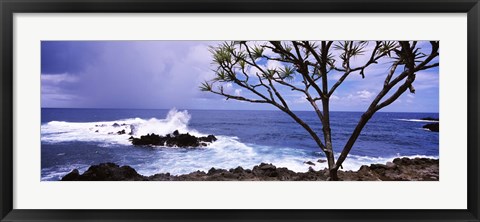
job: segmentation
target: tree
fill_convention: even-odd
[[[259,43],[243,41],[226,42],[210,48],[213,58],[215,78],[204,82],[200,88],[205,91],[220,95],[230,99],[255,103],[271,104],[291,117],[297,123],[305,129],[318,146],[325,154],[328,162],[329,180],[338,180],[337,172],[342,165],[364,127],[377,111],[389,105],[397,99],[405,92],[416,93],[413,85],[417,72],[439,66],[435,59],[439,54],[439,42],[430,40],[430,51],[426,52],[417,46],[417,41],[377,41],[373,42],[365,41],[322,41],[318,42],[306,41],[272,41]],[[380,60],[392,63],[389,70],[385,72],[385,79],[382,87],[359,120],[337,159],[334,156],[330,124],[330,99],[338,87],[352,74],[357,73],[366,79],[368,67],[376,65]],[[321,135],[313,130],[307,123],[296,115],[290,108],[280,89],[282,87],[300,93],[304,96],[315,112],[322,127]],[[223,84],[231,83],[246,90],[251,96],[244,96],[233,93],[225,92]],[[330,87],[328,78],[332,72],[341,73],[341,77]],[[355,65],[353,59],[361,55],[368,56],[369,60],[359,65]],[[264,65],[269,61],[275,61],[284,67],[269,68]]]

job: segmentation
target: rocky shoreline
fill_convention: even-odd
[[[311,169],[307,172],[295,172],[283,167],[277,167],[271,164],[262,163],[250,169],[244,169],[240,167],[228,170],[211,168],[208,172],[198,171],[182,175],[172,175],[168,173],[162,173],[149,176],[144,176],[137,173],[136,170],[129,166],[122,166],[112,163],[104,163],[97,165],[92,165],[87,171],[82,174],[76,169],[64,176],[61,181],[323,181],[327,180],[328,174],[326,169],[318,171]],[[372,164],[369,166],[364,165],[357,171],[339,171],[338,175],[341,180],[348,181],[439,181],[439,159],[417,158],[397,158],[385,164]]]

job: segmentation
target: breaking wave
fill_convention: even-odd
[[[177,130],[182,133],[188,132],[193,135],[200,136],[205,136],[194,130],[188,128],[188,123],[191,118],[187,111],[178,111],[172,108],[168,113],[165,119],[158,119],[154,118],[148,119],[135,118],[112,121],[88,122],[75,122],[53,121],[46,123],[41,126],[41,141],[47,143],[54,143],[80,141],[87,142],[102,142],[104,146],[117,144],[122,145],[129,145],[128,137],[133,136],[137,137],[151,133],[161,135],[165,135]]]
[[[436,123],[440,121],[436,120],[432,120],[416,119],[394,119],[397,120],[401,121],[416,122],[429,122]]]

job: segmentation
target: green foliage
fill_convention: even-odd
[[[220,47],[218,48],[212,48],[211,52],[213,57],[213,61],[218,64],[222,64],[231,62],[232,58],[230,53],[226,48]]]
[[[244,70],[246,66],[246,64],[245,60],[241,60],[240,59],[239,64],[242,70]]]
[[[206,81],[202,83],[200,87],[199,87],[201,91],[212,91],[212,84],[211,84]]]
[[[288,81],[293,81],[294,77],[293,75],[295,72],[295,71],[292,67],[288,66],[284,66],[284,68],[279,68],[279,69],[278,73],[281,79],[284,79]]]
[[[255,59],[260,58],[262,57],[264,52],[264,48],[262,47],[256,46],[252,48],[252,57]]]
[[[383,41],[380,46],[377,52],[378,55],[385,54],[389,55],[387,56],[390,57],[391,57],[391,52],[399,47],[396,42],[392,41]]]
[[[346,60],[346,59],[360,55],[363,55],[365,47],[368,45],[368,41],[361,41],[357,42],[353,41],[345,41],[341,42],[338,42],[340,43],[334,45],[334,49],[340,50],[344,52],[340,55],[340,59]]]

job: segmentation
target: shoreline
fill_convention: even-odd
[[[208,172],[198,171],[180,175],[172,175],[169,173],[161,173],[150,176],[144,176],[139,174],[136,170],[129,166],[120,166],[114,163],[103,163],[90,166],[89,169],[82,174],[76,169],[62,177],[61,181],[326,181],[329,171],[325,169],[316,171],[312,168],[307,172],[295,172],[283,167],[277,167],[271,164],[263,163],[255,166],[251,169],[245,169],[241,167],[232,168],[228,170],[211,168]],[[339,170],[338,175],[340,180],[347,181],[439,181],[439,160],[426,158],[405,158],[397,158],[390,162],[378,164],[364,165],[357,171],[345,171]]]

